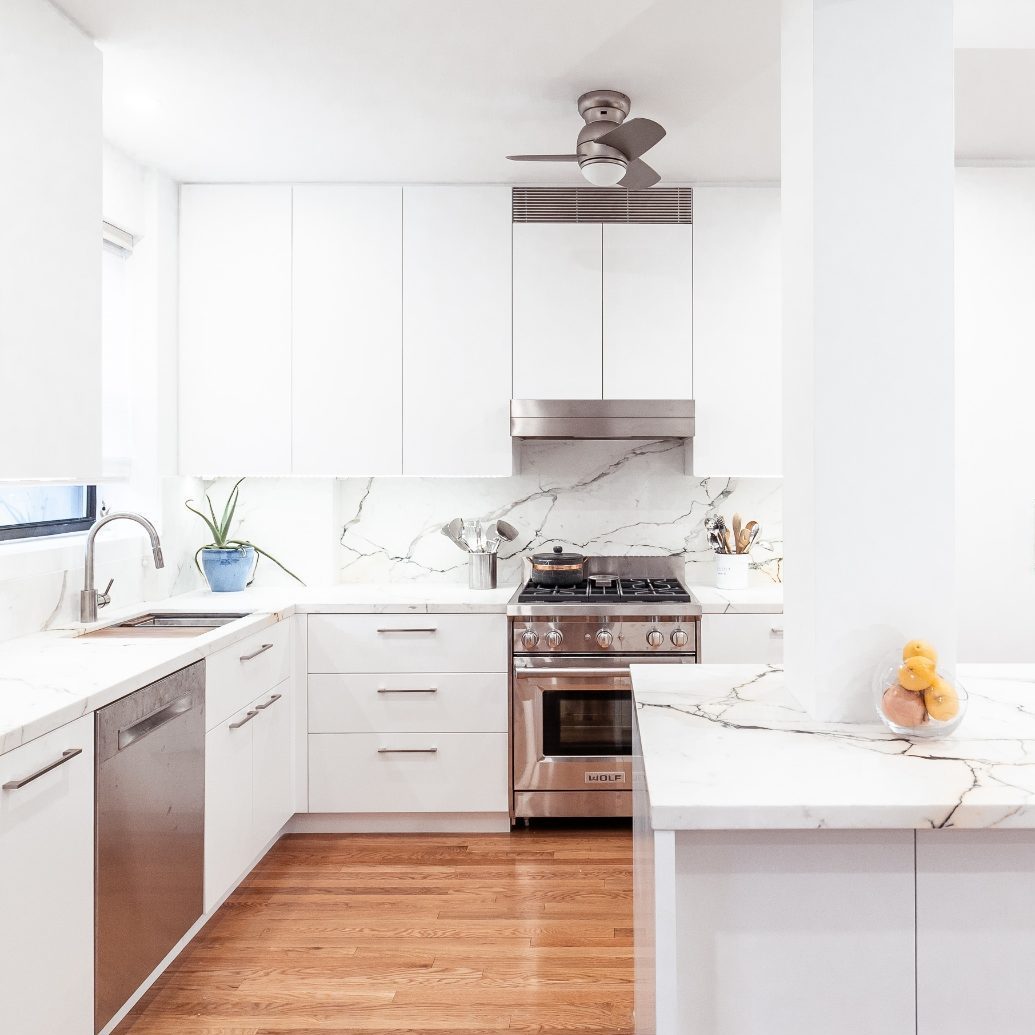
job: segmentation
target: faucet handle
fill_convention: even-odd
[[[115,578],[111,578],[103,591],[97,594],[97,607],[103,607],[111,603],[110,591]]]

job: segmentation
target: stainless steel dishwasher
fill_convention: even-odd
[[[205,667],[203,660],[179,670],[96,712],[95,1031],[100,1031],[202,914],[203,908]]]

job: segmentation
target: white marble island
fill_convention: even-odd
[[[814,724],[795,703],[779,670],[757,666],[654,666],[633,667],[637,730],[635,768],[636,846],[637,1032],[661,1035],[811,1035],[815,1033],[1028,1033],[1035,1027],[1035,997],[1027,971],[1035,952],[1035,666],[962,666],[958,675],[971,695],[970,711],[954,737],[942,741],[898,738],[881,725]]]

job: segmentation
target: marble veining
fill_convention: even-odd
[[[970,694],[970,709],[955,735],[942,741],[897,737],[876,720],[870,724],[814,723],[789,694],[782,669],[755,665],[634,666],[634,696],[653,826],[657,829],[978,828],[1035,828],[1035,666],[959,666],[958,677]]]
[[[520,530],[519,538],[500,552],[500,581],[517,582],[523,577],[521,555],[561,544],[592,554],[680,555],[686,560],[688,581],[711,582],[714,559],[703,529],[705,517],[718,510],[728,517],[735,511],[759,520],[764,528],[752,552],[753,579],[761,585],[781,582],[782,556],[781,481],[763,479],[695,478],[685,475],[683,444],[667,440],[641,442],[561,442],[525,443],[520,474],[507,478],[390,478],[348,479],[339,483],[340,559],[336,579],[342,582],[421,580],[459,581],[466,577],[467,559],[439,533],[442,525],[455,515],[484,521],[504,518]]]

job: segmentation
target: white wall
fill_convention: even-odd
[[[1035,352],[1035,168],[963,168],[956,175],[957,548],[960,659],[967,661],[1035,661]]]

